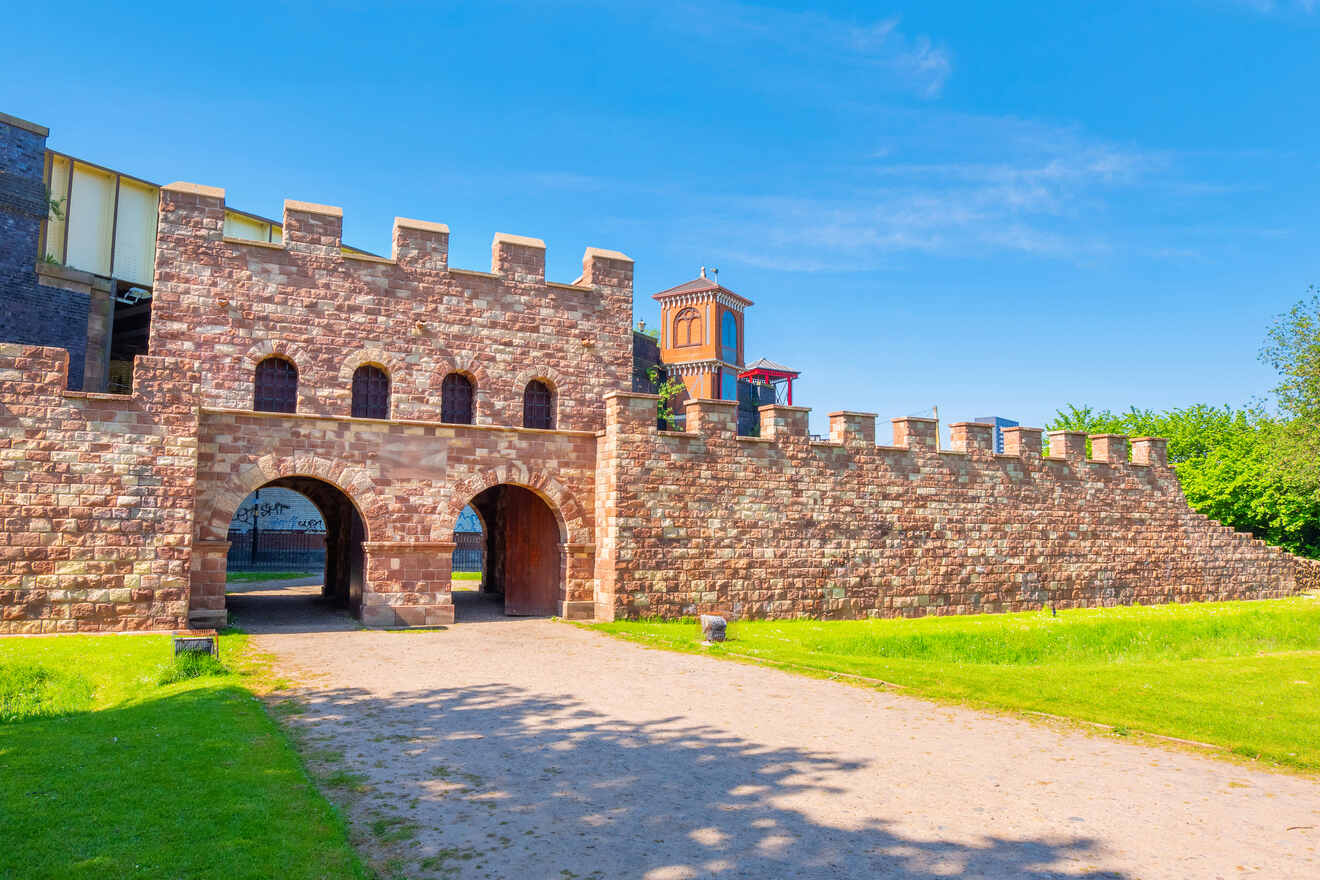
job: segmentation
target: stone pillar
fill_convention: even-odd
[[[730,401],[699,398],[687,401],[685,408],[686,420],[685,428],[688,433],[696,433],[711,437],[725,437],[732,438],[736,436],[737,424],[737,401]]]
[[[292,251],[342,259],[342,208],[292,200],[286,200],[284,204],[283,239],[285,248]]]
[[[912,449],[922,448],[934,450],[937,446],[937,423],[933,418],[915,417],[892,418],[894,446]]]
[[[392,256],[400,265],[433,271],[446,271],[450,232],[448,225],[397,217],[394,219]]]
[[[1085,460],[1087,433],[1078,431],[1049,431],[1048,435],[1050,439],[1050,458],[1065,459],[1069,461],[1080,461]]]
[[[875,429],[876,413],[845,411],[838,411],[829,414],[830,424],[830,438],[832,442],[850,444],[875,446]]]
[[[1133,463],[1160,467],[1167,467],[1167,438],[1138,437],[1132,439],[1132,457]]]
[[[810,408],[778,405],[759,406],[761,425],[761,437],[769,439],[782,439],[794,437],[805,439],[809,436],[809,418]]]
[[[1090,437],[1092,448],[1092,460],[1113,464],[1126,464],[1128,460],[1128,436],[1117,434],[1097,434]]]
[[[1039,456],[1042,451],[1042,428],[1016,427],[1003,427],[1004,449],[1005,454],[1023,457],[1032,455]]]
[[[561,544],[563,554],[562,577],[565,599],[561,604],[558,616],[570,620],[590,620],[596,617],[595,593],[595,544]]]
[[[456,546],[454,542],[364,542],[366,583],[363,594],[361,618],[364,625],[379,627],[412,627],[446,625],[454,621],[454,608],[452,600],[452,554]]]
[[[230,542],[226,540],[193,540],[188,619],[189,625],[195,628],[221,628],[227,624],[227,614],[225,600],[227,558]]]
[[[971,453],[975,449],[989,454],[994,452],[994,428],[992,424],[976,422],[959,422],[951,424],[951,445],[953,450]]]
[[[545,283],[545,242],[539,239],[502,233],[497,233],[492,240],[492,254],[491,273],[509,278],[514,281],[538,284]]]

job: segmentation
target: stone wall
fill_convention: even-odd
[[[61,349],[0,344],[0,633],[23,633],[176,628],[186,626],[197,450],[197,375],[189,365],[169,358],[145,357],[136,360],[133,396],[66,392],[68,355]]]
[[[37,272],[39,232],[49,210],[44,188],[45,128],[0,113],[0,341],[64,348],[69,354],[68,388],[82,388],[89,324],[89,294],[38,284]]]
[[[1297,559],[1297,585],[1299,591],[1320,593],[1320,560],[1308,559]]]
[[[587,249],[581,278],[568,285],[545,281],[545,247],[539,240],[496,234],[490,274],[448,267],[449,230],[441,224],[396,219],[391,260],[350,254],[342,251],[340,210],[292,201],[285,204],[283,245],[240,241],[223,238],[224,190],[176,183],[162,188],[150,345],[151,352],[186,357],[204,363],[202,394],[207,406],[240,409],[252,408],[254,367],[261,358],[274,353],[293,361],[299,372],[299,413],[349,416],[352,370],[366,362],[384,367],[391,379],[391,418],[438,421],[443,376],[457,370],[476,383],[476,424],[522,425],[523,390],[533,378],[548,382],[556,395],[557,427],[595,431],[603,427],[603,394],[632,386],[632,260],[617,252]]]
[[[687,404],[687,433],[656,431],[654,396],[616,393],[608,398],[607,429],[598,449],[598,616],[674,616],[716,610],[749,617],[819,616],[840,618],[984,612],[1135,603],[1280,597],[1297,588],[1295,560],[1287,554],[1190,511],[1165,457],[1164,440],[1136,438],[1129,461],[1127,437],[1093,436],[1093,460],[1085,460],[1085,434],[1051,433],[1052,457],[1042,459],[1040,429],[1006,428],[1006,455],[992,453],[992,426],[971,422],[952,426],[953,451],[937,451],[935,422],[919,418],[894,419],[894,446],[876,446],[874,414],[842,412],[830,415],[830,442],[810,442],[805,408],[762,407],[762,438],[735,437],[735,403],[703,400]]]
[[[364,622],[373,625],[433,625],[454,620],[450,588],[454,528],[464,507],[486,487],[509,483],[533,490],[547,502],[559,521],[561,601],[557,612],[566,617],[590,617],[593,608],[595,433],[488,426],[467,426],[246,412],[205,408],[201,412],[197,499],[197,549],[194,557],[192,604],[197,619],[224,609],[224,565],[227,531],[235,509],[252,490],[278,479],[307,476],[341,490],[357,508],[365,524],[366,581],[361,609]]]

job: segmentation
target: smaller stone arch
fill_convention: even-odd
[[[530,381],[539,380],[547,383],[555,394],[559,394],[565,383],[565,379],[559,371],[542,365],[536,365],[524,369],[518,373],[514,380],[514,390],[520,394]]]
[[[259,362],[270,356],[282,357],[292,362],[302,372],[310,366],[311,357],[303,346],[297,343],[276,339],[266,339],[253,345],[244,356],[251,367],[255,367]]]
[[[250,409],[253,403],[255,390],[254,383],[256,366],[269,357],[281,357],[293,364],[298,373],[297,396],[297,410],[301,413],[317,411],[317,397],[314,384],[309,381],[312,373],[311,356],[301,344],[286,341],[266,339],[252,346],[245,355],[248,368],[246,379],[241,393],[246,396],[241,400],[232,401],[237,408]]]
[[[535,366],[523,370],[515,377],[511,391],[510,411],[507,416],[507,423],[513,425],[524,425],[524,396],[528,385],[534,381],[540,381],[548,386],[551,394],[552,427],[557,428],[562,427],[561,418],[561,404],[564,379],[558,371],[542,366]]]
[[[405,371],[404,361],[397,356],[376,347],[365,347],[353,351],[344,358],[339,374],[341,387],[348,387],[356,370],[363,365],[371,365],[380,367],[389,375],[392,389],[399,387],[399,378]]]

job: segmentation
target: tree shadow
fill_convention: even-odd
[[[568,697],[537,694],[501,683],[481,686],[400,692],[387,699],[356,689],[304,689],[298,693],[307,711],[288,720],[309,742],[347,755],[347,768],[367,777],[368,791],[349,805],[358,838],[379,861],[389,856],[409,862],[405,876],[568,878],[929,878],[944,877],[1047,878],[1073,876],[1089,867],[1088,877],[1120,880],[1122,873],[1093,870],[1101,846],[1092,838],[1012,839],[981,829],[938,829],[937,839],[918,839],[899,832],[895,821],[868,819],[880,811],[897,817],[904,813],[901,792],[882,805],[858,803],[850,812],[844,774],[881,771],[864,763],[805,748],[770,748],[676,716],[633,722],[603,715]],[[364,829],[380,826],[380,816],[397,816],[410,831],[405,845],[376,839]]]

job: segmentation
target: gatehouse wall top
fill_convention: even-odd
[[[568,284],[546,281],[544,241],[500,232],[493,236],[490,272],[449,267],[449,228],[442,223],[395,217],[390,258],[343,251],[341,208],[292,200],[284,202],[282,242],[271,243],[224,236],[225,190],[180,181],[161,188],[150,346],[151,353],[189,357],[201,364],[203,404],[215,408],[252,409],[255,363],[270,355],[292,361],[298,372],[297,411],[332,416],[350,415],[352,372],[364,363],[378,366],[390,376],[391,419],[441,420],[441,387],[447,374],[460,373],[475,387],[474,419],[477,424],[523,424],[523,392],[533,379],[552,389],[555,428],[597,430],[603,427],[604,393],[631,387],[633,261],[618,251],[586,248],[582,275]]]

